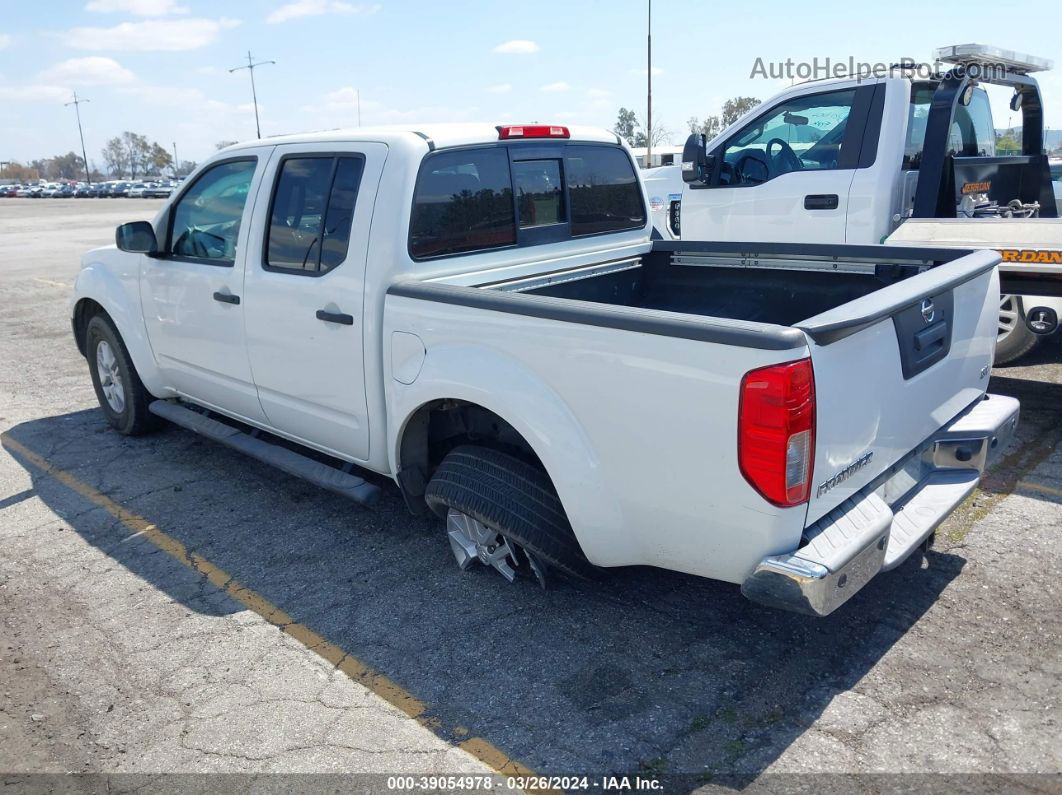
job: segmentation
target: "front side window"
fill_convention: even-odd
[[[730,140],[724,149],[719,182],[724,185],[750,185],[759,184],[794,171],[836,169],[840,160],[848,120],[855,98],[855,88],[795,98],[773,108],[750,123]]]
[[[410,252],[416,259],[502,247],[516,244],[516,223],[508,155],[504,146],[438,153],[426,160],[418,177],[413,203],[410,228]]]
[[[909,106],[907,131],[902,169],[907,170],[917,170],[920,166],[924,145],[930,107],[937,85],[930,83],[912,84],[911,91],[911,98]]]
[[[273,197],[265,260],[266,268],[310,274],[326,273],[339,265],[346,257],[354,211],[363,165],[361,157],[308,156],[286,158],[282,162]]]
[[[173,210],[169,254],[210,261],[220,265],[233,265],[242,216],[257,161],[250,159],[222,163],[205,171],[178,201]]]
[[[633,166],[624,151],[615,147],[573,146],[568,148],[566,166],[571,208],[571,235],[576,236],[632,229],[645,226],[646,214],[641,191]]]

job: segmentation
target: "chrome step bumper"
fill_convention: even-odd
[[[764,605],[820,616],[828,615],[880,572],[897,567],[920,546],[958,505],[976,488],[981,474],[1005,448],[1016,430],[1020,402],[1007,396],[986,395],[890,470],[805,530],[806,543],[792,553],[764,558],[742,585],[743,595]]]

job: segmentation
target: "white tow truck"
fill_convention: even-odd
[[[73,331],[107,421],[122,434],[143,434],[163,418],[366,505],[374,502],[381,487],[357,474],[366,470],[394,479],[412,511],[438,513],[461,569],[478,560],[512,581],[522,575],[545,584],[550,571],[587,576],[598,566],[652,565],[741,584],[746,596],[766,604],[819,615],[830,613],[879,572],[902,563],[974,488],[989,459],[1008,442],[1018,419],[1017,400],[985,394],[994,340],[999,257],[995,253],[894,247],[770,247],[779,263],[798,259],[811,268],[734,270],[742,254],[727,244],[652,241],[644,191],[630,152],[612,133],[550,125],[444,125],[414,129],[359,129],[259,140],[221,150],[188,178],[153,221],[121,225],[114,245],[85,254],[70,305]]]
[[[756,263],[757,243],[867,244],[885,242],[899,245],[989,247],[1001,251],[1001,294],[996,363],[1011,361],[1031,350],[1040,335],[1055,332],[1062,309],[1062,223],[1058,217],[1062,186],[1054,181],[1043,145],[1043,104],[1034,73],[1052,67],[1049,60],[973,43],[939,49],[936,60],[954,65],[950,71],[923,78],[901,66],[888,75],[811,81],[792,86],[761,104],[709,142],[695,134],[688,139],[681,166],[657,170],[657,228],[663,237],[749,242],[746,262]],[[991,105],[982,83],[1014,88],[1011,108],[1022,115],[1022,155],[997,157]]]

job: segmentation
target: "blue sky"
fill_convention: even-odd
[[[264,135],[356,125],[355,91],[360,92],[364,125],[460,120],[569,122],[611,126],[621,105],[645,111],[645,1],[619,0],[413,2],[399,0],[0,0],[0,160],[46,157],[79,148],[73,109],[63,106],[73,88],[92,101],[82,108],[89,159],[103,165],[99,152],[107,139],[125,130],[140,132],[168,147],[176,141],[181,159],[203,159],[218,141],[255,136],[247,72],[227,73],[251,49],[256,57],[278,61],[256,72]],[[781,87],[780,82],[749,78],[756,56],[769,60],[825,58],[893,62],[904,56],[928,61],[935,46],[981,41],[1054,59],[1059,70],[1042,79],[1049,128],[1062,128],[1062,8],[1057,1],[1028,0],[1010,8],[997,2],[860,4],[822,0],[813,4],[761,0],[757,3],[659,0],[654,3],[654,114],[682,143],[688,117],[717,113],[724,98],[739,94],[767,98]]]

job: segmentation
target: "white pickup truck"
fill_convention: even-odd
[[[868,247],[775,246],[757,269],[737,269],[742,255],[733,246],[652,241],[645,194],[629,150],[610,132],[554,126],[447,125],[413,130],[364,129],[275,138],[229,147],[199,167],[153,220],[119,226],[115,246],[86,253],[71,302],[73,330],[107,421],[123,434],[143,434],[161,417],[360,502],[372,503],[381,487],[355,474],[365,469],[394,479],[412,511],[432,510],[445,519],[450,543],[462,569],[478,559],[512,580],[522,574],[545,583],[550,570],[581,576],[603,567],[645,564],[742,584],[745,595],[763,603],[819,615],[830,613],[880,571],[901,563],[975,486],[991,454],[1005,446],[1018,420],[1017,400],[985,394],[994,338],[999,256],[992,252]],[[777,267],[794,259],[810,267],[795,272]]]
[[[937,50],[938,59],[955,64],[954,70],[926,78],[902,68],[887,76],[808,81],[785,89],[745,115],[709,143],[695,135],[687,142],[683,165],[657,170],[650,193],[657,228],[664,237],[732,241],[921,245],[930,247],[993,248],[1002,253],[997,363],[1010,362],[1032,349],[1039,335],[1054,333],[1062,307],[1062,221],[1057,217],[1061,200],[1044,147],[1043,101],[1033,73],[1051,67],[1050,61],[983,45],[960,45]],[[1011,108],[1022,113],[1022,155],[996,155],[996,128],[984,82],[1013,89]]]

